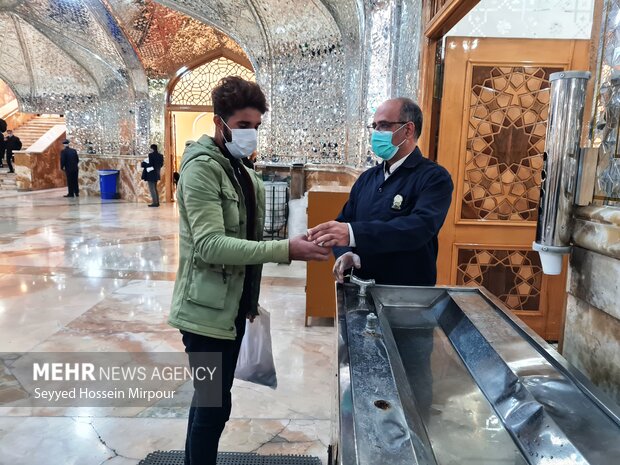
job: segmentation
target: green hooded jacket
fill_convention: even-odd
[[[257,203],[254,228],[256,241],[246,240],[246,210],[242,190],[234,175],[233,168],[211,137],[204,135],[195,143],[189,146],[184,152],[177,189],[177,199],[180,222],[180,260],[173,295],[171,310],[168,321],[171,326],[190,332],[219,339],[232,339],[236,337],[235,321],[244,284],[246,265],[260,265],[267,262],[289,263],[289,249],[288,240],[262,242],[265,213],[265,191],[261,179],[253,170],[247,169],[253,184]],[[262,267],[256,266],[251,284],[251,307],[248,312],[256,314],[259,294]]]

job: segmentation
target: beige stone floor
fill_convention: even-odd
[[[144,205],[109,201],[104,203],[98,198],[65,199],[62,189],[32,194],[4,193],[0,199],[0,353],[76,351],[183,351],[179,332],[165,325],[178,261],[177,213],[172,203],[155,210]],[[271,312],[273,345],[279,384],[277,391],[237,380],[233,389],[233,411],[221,442],[221,450],[228,451],[316,455],[325,462],[331,432],[332,368],[335,340],[333,326],[304,327],[305,283],[305,264],[296,262],[291,265],[269,265],[265,267],[260,303]],[[135,464],[153,450],[182,449],[184,442],[187,405],[179,404],[128,408],[29,408],[0,405],[0,463],[16,465],[44,464],[48,465]]]

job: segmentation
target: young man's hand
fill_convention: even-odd
[[[289,240],[289,256],[290,260],[315,261],[327,261],[331,253],[331,247],[322,247],[308,240],[307,236],[301,235]]]
[[[320,244],[326,247],[343,246],[349,246],[350,239],[349,234],[349,228],[348,224],[335,221],[330,221],[318,225],[308,230],[308,238],[316,244]]]

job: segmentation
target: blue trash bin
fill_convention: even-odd
[[[98,170],[100,178],[100,190],[102,199],[115,199],[120,197],[117,190],[119,170],[105,169],[107,170]]]

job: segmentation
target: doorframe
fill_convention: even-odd
[[[478,4],[480,0],[437,0],[423,2],[423,23],[424,31],[422,39],[421,64],[421,69],[418,100],[427,123],[423,126],[419,144],[421,152],[433,160],[436,160],[437,139],[439,127],[439,113],[441,100],[442,72],[440,64],[437,60],[437,54],[441,52],[441,43],[445,35]]]
[[[441,63],[437,63],[437,54],[444,37],[467,13],[476,6],[479,0],[449,0],[438,9],[437,5],[443,0],[424,1],[422,16],[424,32],[422,38],[422,43],[418,101],[427,122],[423,127],[419,145],[422,153],[436,161],[441,99],[441,90],[443,77]],[[591,119],[595,117],[594,112],[594,95],[597,76],[597,60],[602,38],[601,34],[604,0],[595,0],[593,11],[593,22],[590,43],[590,64],[589,69],[593,74],[588,84],[581,143],[586,144],[590,131]],[[563,348],[566,311],[564,301],[564,311],[561,318],[558,350],[562,353]]]
[[[248,58],[224,48],[220,48],[202,56],[179,69],[169,81],[166,87],[165,94],[164,127],[164,153],[166,157],[164,177],[166,201],[173,202],[172,182],[173,174],[176,163],[176,154],[173,150],[175,145],[174,136],[172,129],[172,113],[176,111],[201,112],[209,111],[213,113],[213,107],[210,105],[175,105],[170,102],[174,89],[182,77],[197,68],[219,58],[225,58],[245,67],[255,73],[256,72]]]

